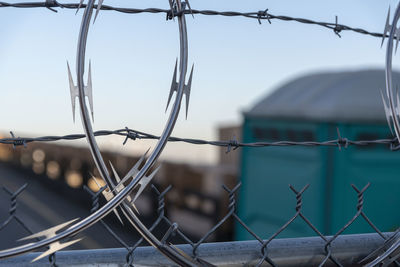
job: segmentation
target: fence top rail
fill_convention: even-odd
[[[268,255],[279,266],[317,266],[325,256],[324,253],[325,242],[319,237],[305,237],[303,238],[296,238],[274,239],[268,246]],[[201,244],[198,250],[198,256],[207,261],[211,262],[217,266],[231,267],[236,266],[244,266],[242,264],[255,265],[259,259],[261,246],[258,241],[236,241],[232,242],[208,243]],[[346,266],[356,264],[378,247],[384,245],[384,239],[376,233],[364,234],[343,235],[338,237],[332,244],[331,248],[334,255],[339,260]],[[113,248],[111,249],[104,249],[60,251],[56,253],[57,262],[57,266],[110,266],[110,264],[118,266],[123,266],[126,262],[126,248]],[[139,247],[134,251],[133,255],[135,266],[173,266],[175,265],[162,255],[153,247]],[[45,258],[33,263],[30,261],[41,253],[39,252],[19,256],[14,258],[5,259],[0,262],[0,266],[41,266],[48,265],[48,260]],[[190,255],[192,249],[189,245],[188,244],[175,246]],[[384,237],[389,237],[393,233],[384,233]],[[327,262],[327,266],[334,263]]]

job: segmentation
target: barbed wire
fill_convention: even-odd
[[[175,12],[173,16],[178,16],[184,14],[215,16],[238,17],[244,17],[258,20],[260,25],[262,20],[266,20],[271,24],[272,20],[291,21],[304,24],[315,25],[332,30],[337,36],[341,37],[340,33],[343,31],[350,31],[375,37],[389,36],[381,33],[373,32],[360,28],[353,27],[338,23],[338,17],[335,15],[335,22],[324,22],[303,18],[294,17],[283,15],[275,15],[268,12],[268,9],[250,12],[203,10],[191,9],[189,10],[185,10],[181,12]],[[81,8],[86,8],[85,4],[80,5],[79,3],[60,3],[55,0],[47,0],[43,2],[26,2],[14,3],[0,2],[0,7],[29,8],[47,8],[53,12],[57,12],[56,8],[74,9]],[[110,10],[123,13],[130,14],[151,13],[155,14],[160,13],[165,13],[167,20],[173,18],[171,9],[149,8],[142,9],[136,8],[117,7],[106,5],[101,5],[101,10]],[[96,4],[93,8],[97,8]]]
[[[400,147],[396,137],[393,138],[368,140],[351,140],[347,138],[342,138],[338,129],[338,138],[336,139],[318,142],[319,141],[285,141],[263,142],[252,142],[248,143],[240,142],[235,138],[231,140],[219,141],[209,141],[201,139],[184,138],[176,137],[170,137],[167,141],[174,142],[182,142],[194,145],[209,145],[227,148],[227,153],[240,147],[264,147],[299,146],[312,147],[319,146],[338,147],[339,149],[346,148],[350,146],[359,146],[382,145],[388,145],[389,150],[398,150]],[[29,143],[36,142],[46,142],[78,140],[87,137],[83,134],[72,134],[61,136],[24,137],[15,137],[14,133],[10,132],[12,138],[0,138],[0,144],[6,144],[16,146],[25,146]],[[125,145],[128,140],[147,139],[159,140],[159,136],[127,128],[123,129],[113,130],[101,130],[94,132],[94,136],[103,136],[116,135],[125,137],[123,144]]]

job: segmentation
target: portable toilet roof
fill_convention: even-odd
[[[328,122],[336,121],[349,122],[353,121],[362,122],[370,121],[381,122],[386,122],[382,100],[381,91],[385,93],[385,79],[384,70],[376,70],[369,70],[338,72],[327,72],[316,74],[307,75],[290,81],[277,89],[257,103],[250,111],[243,113],[247,117],[282,118],[301,120],[323,121]],[[393,72],[393,83],[395,86],[400,84],[400,72]]]

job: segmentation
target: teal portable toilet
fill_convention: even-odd
[[[400,152],[391,151],[387,144],[361,147],[350,146],[346,148],[319,146],[310,147],[292,146],[253,148],[243,148],[241,160],[241,178],[242,186],[240,190],[238,208],[239,217],[258,235],[263,238],[268,238],[289,220],[294,215],[297,201],[294,193],[289,188],[289,184],[299,191],[309,183],[310,187],[303,194],[302,212],[322,234],[329,235],[334,234],[346,224],[357,212],[357,194],[350,184],[362,189],[369,181],[371,184],[364,194],[364,212],[381,231],[391,231],[400,226],[400,174]],[[323,141],[338,139],[337,129],[339,129],[341,137],[356,140],[393,139],[386,120],[380,91],[385,89],[384,70],[364,70],[362,71],[318,73],[298,78],[282,86],[260,101],[244,115],[243,134],[243,142],[282,141]],[[314,231],[298,217],[294,222],[281,233],[278,237],[295,237],[316,235]],[[343,233],[365,233],[374,231],[364,220],[360,218]],[[236,224],[235,231],[236,239],[245,240],[254,238],[241,226]],[[400,73],[393,73],[394,84],[399,84]]]

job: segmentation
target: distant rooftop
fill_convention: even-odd
[[[386,122],[382,100],[380,93],[381,90],[385,91],[385,79],[384,70],[361,70],[363,71],[329,72],[309,75],[301,77],[291,81],[280,87],[261,100],[252,108],[247,112],[245,112],[245,116],[250,117],[285,118],[287,119],[306,120],[329,121],[367,121]],[[393,72],[393,85],[400,84],[400,72]]]

